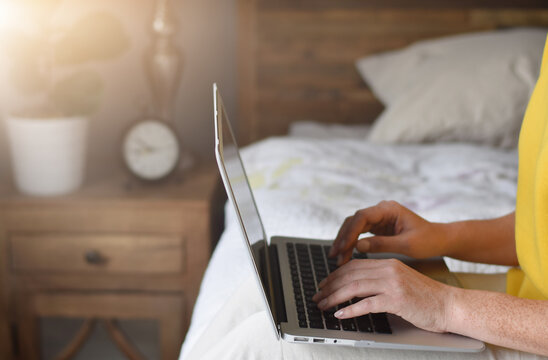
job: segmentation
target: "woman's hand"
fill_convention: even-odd
[[[340,267],[319,284],[320,290],[312,299],[318,303],[319,310],[326,310],[354,298],[365,298],[360,301],[341,309],[334,314],[339,319],[351,318],[369,313],[388,312],[399,316],[423,329],[436,332],[445,332],[447,328],[452,306],[452,300],[457,289],[433,280],[418,272],[399,261],[394,259],[378,260],[369,260],[354,260]]]
[[[377,205],[357,211],[354,215],[346,218],[334,242],[329,254],[330,257],[339,256],[338,264],[342,265],[350,260],[354,246],[361,252],[390,252],[399,253],[417,258],[423,258],[445,254],[447,239],[444,224],[432,223],[427,221],[395,201],[383,201]],[[376,235],[358,240],[359,235],[368,232]]]

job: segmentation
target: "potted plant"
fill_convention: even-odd
[[[15,94],[15,98],[9,100],[10,108],[5,117],[15,183],[20,191],[27,194],[44,196],[70,193],[81,186],[84,176],[87,137],[89,117],[99,108],[104,85],[100,74],[91,66],[93,62],[104,61],[115,58],[128,48],[129,41],[120,22],[113,16],[105,12],[96,12],[85,15],[66,28],[56,24],[55,14],[61,4],[61,0],[8,0],[18,4],[11,6],[15,17],[19,13],[24,20],[18,22],[18,29],[7,32],[2,42],[9,58],[8,81],[10,92]]]

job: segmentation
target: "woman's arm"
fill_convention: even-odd
[[[515,243],[515,213],[513,212],[505,216],[489,220],[476,220],[466,221],[444,224],[445,240],[446,246],[444,255],[463,260],[475,262],[514,266],[519,266],[518,262]]]
[[[482,340],[486,342],[510,348],[548,356],[548,301],[524,299],[505,294],[485,291],[451,288],[452,294],[450,302],[446,331],[460,334]]]
[[[340,265],[350,260],[354,247],[363,252],[392,252],[404,254],[417,258],[446,255],[463,260],[504,265],[518,265],[515,246],[514,227],[514,213],[493,220],[465,221],[445,224],[429,222],[398,203],[393,201],[384,201],[375,206],[360,210],[346,219],[341,227],[330,252],[331,257],[338,256]],[[358,240],[360,235],[369,232],[375,235]]]
[[[423,329],[436,332],[451,332],[479,339],[494,344],[519,350],[548,355],[548,301],[543,301],[523,299],[500,293],[455,288],[429,278],[397,260],[369,260],[353,260],[340,267],[320,283],[320,291],[313,298],[321,310],[326,310],[352,299],[359,298],[363,299],[336,312],[335,316],[341,319],[351,318],[369,313],[388,312],[399,316]]]

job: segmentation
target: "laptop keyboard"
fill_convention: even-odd
[[[337,268],[336,259],[328,258],[329,246],[286,243],[287,247],[299,325],[302,328],[309,328],[364,332],[371,333],[391,334],[392,332],[385,313],[373,313],[350,319],[339,320],[333,314],[338,310],[362,299],[356,299],[340,304],[335,308],[324,311],[319,310],[316,304],[312,299],[313,295],[318,291],[318,283],[326,277]],[[365,254],[356,254],[357,258],[365,258]]]

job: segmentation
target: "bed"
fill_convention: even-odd
[[[511,212],[514,208],[517,173],[517,142],[521,117],[536,78],[548,24],[548,5],[543,1],[451,1],[347,0],[337,1],[241,0],[239,4],[240,106],[238,117],[228,114],[237,125],[243,159],[267,233],[272,234],[333,239],[343,219],[358,209],[389,199],[398,201],[431,221],[451,221],[473,218],[491,218]],[[284,344],[276,341],[260,298],[233,210],[227,203],[225,229],[208,265],[180,359],[257,359],[270,358],[351,359],[372,356],[382,358],[444,358],[444,354],[406,353]],[[505,273],[505,267],[468,263],[446,258],[450,270],[460,272]],[[525,358],[529,355],[490,346],[481,356],[485,358]]]

